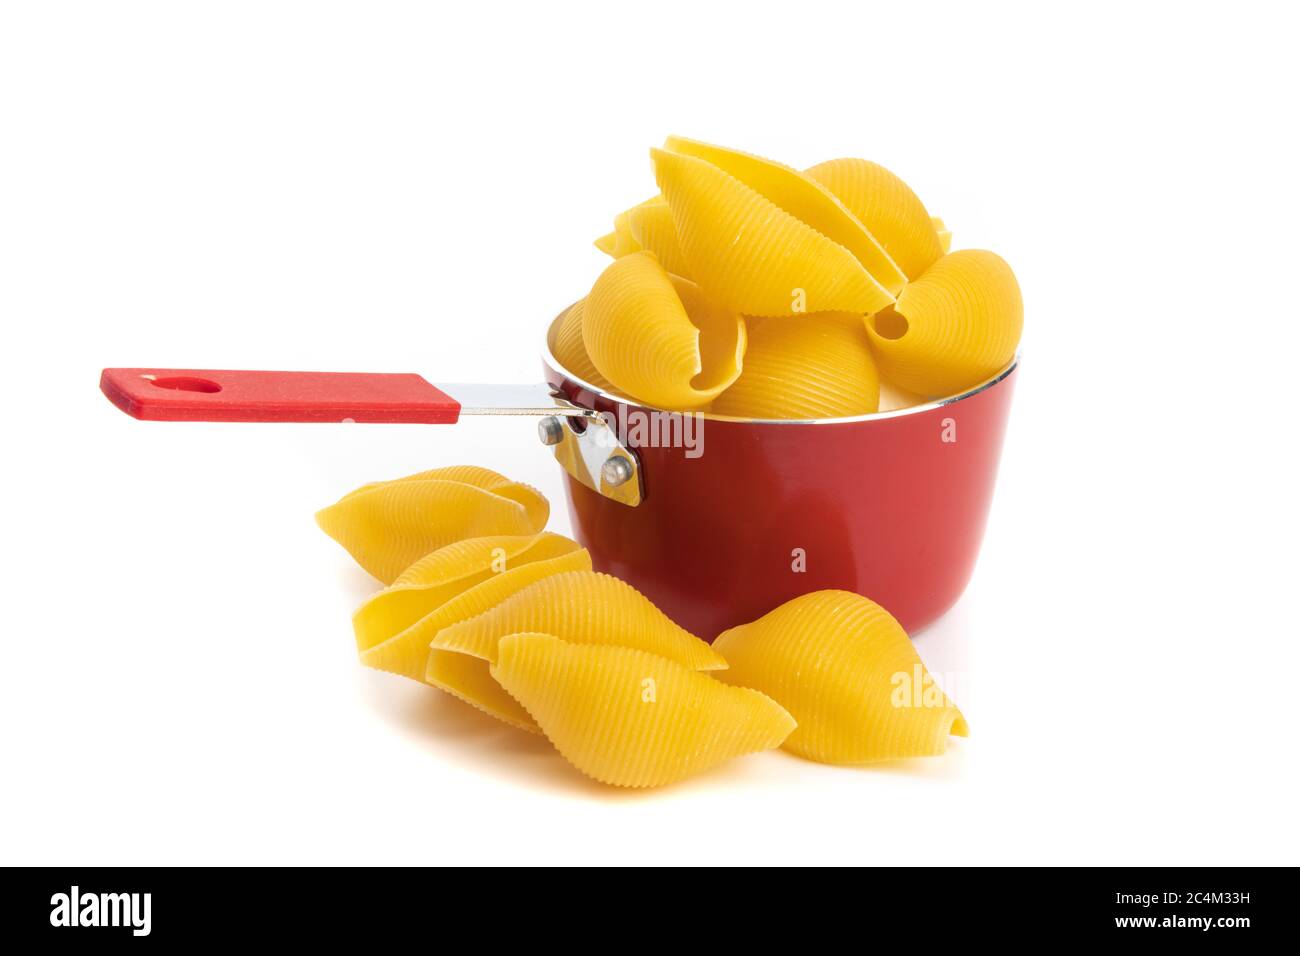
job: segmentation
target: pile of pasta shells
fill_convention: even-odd
[[[826,161],[803,171],[757,156],[680,137],[671,137],[650,155],[660,193],[616,216],[613,231],[595,243],[613,259],[586,296],[563,316],[552,344],[555,357],[567,370],[586,383],[641,404],[671,411],[704,411],[727,417],[798,419],[856,416],[956,395],[994,376],[1012,360],[1022,332],[1023,308],[1017,280],[1006,262],[994,252],[974,249],[950,251],[952,235],[900,178],[876,163],[854,158]]]
[[[652,787],[672,783],[742,755],[779,747],[813,761],[852,765],[944,753],[949,735],[966,735],[966,720],[930,677],[903,629],[887,611],[861,595],[840,591],[817,591],[789,601],[757,620],[724,632],[711,643],[679,626],[629,583],[592,569],[590,554],[575,541],[544,530],[551,508],[539,491],[485,468],[464,464],[359,487],[317,514],[318,525],[383,585],[353,615],[356,646],[362,663],[441,690],[522,732],[545,734],[563,758],[594,780],[619,787]],[[916,694],[899,695],[899,674],[917,682]]]

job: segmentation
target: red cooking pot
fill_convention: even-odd
[[[972,573],[989,511],[1017,367],[1015,360],[991,378],[952,398],[878,414],[812,421],[756,420],[661,412],[611,395],[565,370],[550,351],[559,318],[551,326],[543,358],[546,386],[433,386],[418,375],[158,369],[105,369],[100,388],[120,409],[138,418],[176,421],[453,423],[466,414],[537,415],[540,435],[566,470],[566,493],[575,536],[590,552],[594,567],[630,582],[686,629],[710,640],[728,627],[755,619],[788,599],[817,589],[836,588],[863,593],[889,610],[912,633],[936,620],[959,598]]]

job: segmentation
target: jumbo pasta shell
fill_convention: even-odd
[[[599,250],[614,258],[618,258],[636,251],[640,251],[641,247],[634,237],[631,231],[628,213],[624,212],[615,218],[614,231],[599,238],[594,243]]]
[[[475,617],[527,586],[549,575],[565,572],[591,570],[591,560],[587,551],[568,539],[556,535],[538,544],[532,560],[519,562],[498,573],[494,573],[455,594],[400,631],[360,652],[360,661],[367,666],[399,674],[418,681],[426,679],[430,643],[440,630],[454,623]]]
[[[440,480],[460,482],[484,489],[518,502],[524,506],[530,517],[538,526],[538,530],[544,526],[549,516],[549,503],[539,490],[526,484],[514,481],[503,475],[485,467],[474,465],[452,465],[419,472],[396,479],[365,484],[345,495],[343,500],[380,486],[397,482]]]
[[[652,150],[656,177],[671,212],[691,276],[709,298],[730,311],[750,315],[785,315],[801,311],[832,311],[875,312],[892,303],[894,297],[849,250],[783,209],[733,176],[703,159],[663,150]]]
[[[727,667],[726,660],[707,643],[675,624],[647,598],[618,578],[592,571],[578,571],[549,576],[523,589],[477,617],[443,628],[431,642],[434,649],[468,654],[489,661],[496,660],[497,641],[506,634],[524,631],[547,632],[570,642],[582,644],[616,644],[636,648],[668,658],[694,670],[715,670]]]
[[[597,248],[616,259],[643,250],[652,252],[669,273],[689,279],[689,269],[682,251],[670,209],[660,194],[621,213],[615,218],[615,231],[596,240]]]
[[[981,250],[963,250],[941,257],[922,277],[905,288],[896,306],[866,319],[881,376],[906,390],[932,398],[951,396],[981,382],[1000,371],[1014,357],[1023,326],[1023,306],[1019,286],[1008,264],[994,253]]]
[[[509,478],[488,468],[475,465],[452,465],[424,471],[394,479],[366,483],[344,495],[345,499],[380,486],[399,481],[442,480],[459,482],[486,489],[511,483]]]
[[[665,142],[664,150],[702,159],[732,176],[783,210],[849,251],[886,291],[896,296],[907,280],[907,276],[869,229],[840,198],[814,178],[786,165],[751,154],[671,135]]]
[[[945,251],[932,220],[921,201],[904,181],[879,164],[859,159],[838,159],[819,164],[807,170],[808,176],[820,183],[843,202],[882,244],[910,280],[918,279]]]
[[[585,301],[582,317],[582,338],[588,354],[598,371],[621,391],[644,403],[671,410],[702,408],[739,376],[746,339],[744,320],[690,294],[689,283],[671,278],[650,252],[638,252],[616,260],[603,271]],[[678,289],[684,289],[693,302],[685,305]]]
[[[573,305],[565,314],[556,332],[553,353],[564,369],[588,384],[605,391],[613,391],[613,386],[599,371],[592,362],[586,350],[582,337],[582,319],[585,303],[585,299]]]
[[[358,652],[363,652],[391,638],[464,591],[495,575],[529,562],[547,559],[580,549],[577,543],[561,535],[544,532],[533,536],[488,536],[455,542],[426,555],[406,569],[390,586],[374,594],[353,615]]]
[[[537,491],[511,481],[490,490],[460,481],[414,477],[362,487],[316,514],[317,524],[351,554],[361,567],[386,584],[391,584],[404,570],[424,555],[461,539],[494,535],[532,535],[542,530],[550,507]]]
[[[713,644],[727,659],[731,668],[717,676],[726,682],[757,689],[781,703],[799,723],[783,746],[808,759],[831,764],[862,764],[898,758],[943,754],[949,734],[965,736],[968,730],[962,714],[930,678],[905,631],[887,611],[866,598],[850,592],[829,590],[810,593],[789,601],[754,622],[725,631]]]
[[[448,692],[479,710],[512,726],[531,733],[540,734],[541,730],[525,708],[493,679],[488,662],[471,656],[448,652],[431,652],[428,664],[427,682]]]
[[[739,755],[778,747],[794,727],[794,720],[781,706],[757,691],[727,686],[668,659],[625,646],[598,646],[568,643],[546,633],[516,633],[503,636],[490,675],[526,709],[564,758],[583,773],[606,784],[625,787],[657,787],[691,776]]]
[[[652,252],[668,273],[690,279],[690,268],[680,244],[671,210],[663,197],[656,197],[626,211],[627,225],[635,244],[640,248]]]
[[[879,405],[879,382],[870,343],[860,315],[849,313],[833,313],[794,318],[770,318],[751,322],[744,368],[738,380],[715,400],[709,411],[721,415],[749,418],[778,419],[807,419],[828,418],[875,413]]]

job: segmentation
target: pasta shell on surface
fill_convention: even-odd
[[[786,315],[800,311],[832,311],[875,312],[893,303],[893,296],[850,251],[712,163],[692,156],[656,149],[651,151],[658,183],[669,206],[691,276],[710,300],[735,313],[760,316]]]
[[[578,543],[558,534],[544,532],[530,536],[487,536],[455,542],[424,556],[409,567],[388,587],[375,593],[352,616],[358,651],[362,652],[399,633],[455,596],[494,575],[532,561],[543,560],[580,549]]]
[[[471,656],[448,652],[431,652],[428,664],[427,682],[449,693],[479,710],[512,726],[531,733],[540,734],[541,730],[526,709],[492,677],[489,662]]]
[[[925,274],[905,288],[896,305],[865,320],[882,377],[906,390],[931,398],[949,397],[974,386],[1000,371],[1015,355],[1023,325],[1023,305],[1019,286],[1008,264],[994,253],[982,250],[962,250],[942,257]]]
[[[490,675],[525,708],[563,757],[581,772],[601,782],[622,787],[658,787],[696,774],[734,757],[779,746],[796,726],[793,718],[780,705],[758,691],[728,686],[671,660],[613,642],[604,646],[569,643],[547,633],[515,633],[503,636]]]
[[[573,548],[521,564],[482,580],[439,605],[407,628],[361,652],[361,661],[365,666],[433,684],[428,678],[429,645],[439,631],[461,620],[473,619],[535,581],[566,571],[591,571],[591,555],[573,542]],[[443,687],[447,691],[455,692],[455,688]]]
[[[879,164],[859,159],[836,159],[811,167],[806,173],[837,196],[877,238],[910,280],[918,279],[944,252],[942,243],[929,214],[921,201],[904,181]]]
[[[942,251],[945,255],[951,251],[952,234],[946,225],[943,219],[939,217],[931,217],[931,221],[935,229],[941,245]]]
[[[728,313],[693,293],[691,284],[670,276],[650,252],[637,252],[616,260],[603,271],[586,299],[582,317],[582,339],[593,364],[614,386],[641,402],[672,410],[688,410],[705,406],[740,375],[746,340],[745,324],[739,315]],[[686,292],[693,310],[683,301],[678,289]]]
[[[490,490],[462,481],[414,477],[364,486],[317,513],[317,524],[349,552],[361,567],[386,584],[391,584],[406,569],[426,554],[463,539],[496,535],[532,535],[542,530],[550,508],[544,497],[530,487],[509,481]]]
[[[541,492],[529,485],[514,481],[490,469],[475,465],[455,465],[441,467],[386,481],[368,483],[344,495],[344,499],[379,486],[396,482],[435,480],[455,481],[492,491],[496,494],[518,502],[524,506],[531,518],[537,522],[540,528],[544,526],[549,516],[549,503]]]
[[[489,576],[454,595],[402,630],[362,651],[358,657],[367,666],[399,674],[418,681],[426,681],[430,644],[439,631],[456,622],[475,617],[527,586],[550,575],[565,572],[591,570],[590,553],[558,535],[556,539],[542,544],[534,558]]]
[[[549,576],[521,590],[479,616],[450,625],[439,632],[432,642],[433,649],[463,653],[493,662],[496,658],[498,640],[504,635],[524,631],[535,631],[554,635],[569,642],[581,644],[613,644],[640,649],[670,659],[694,670],[718,670],[727,667],[727,661],[706,642],[677,625],[647,598],[630,585],[610,575],[591,571],[577,571]]]
[[[943,754],[949,735],[967,736],[967,724],[959,711],[929,676],[905,631],[886,610],[863,596],[847,591],[828,590],[808,593],[783,604],[757,620],[725,631],[713,644],[728,660],[730,669],[717,675],[722,681],[758,689],[783,705],[799,723],[784,745],[786,749],[814,761],[835,764],[862,764],[898,758]]]
[[[780,208],[850,252],[887,292],[896,296],[907,280],[907,276],[869,229],[840,198],[814,178],[786,165],[751,154],[671,135],[664,144],[664,150],[704,160],[730,175]]]
[[[585,299],[575,304],[566,312],[556,332],[553,353],[564,369],[588,384],[607,392],[614,391],[613,385],[596,368],[587,353],[582,337],[582,319],[585,303]]]
[[[709,406],[711,413],[735,417],[769,419],[820,419],[869,414],[878,411],[880,392],[878,375],[862,316],[854,313],[831,313],[792,318],[769,318],[750,323],[748,343],[742,375]]]
[[[488,468],[475,465],[452,465],[424,471],[394,479],[366,483],[344,495],[343,500],[376,487],[397,481],[440,480],[454,481],[486,489],[511,483],[509,478]]]

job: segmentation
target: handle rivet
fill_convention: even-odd
[[[558,417],[553,415],[541,418],[538,422],[538,435],[542,444],[546,446],[553,446],[558,444],[564,439],[564,429]]]
[[[611,456],[603,464],[601,468],[601,474],[604,481],[612,487],[617,487],[627,482],[633,476],[633,469],[631,464],[626,458],[619,456]]]

